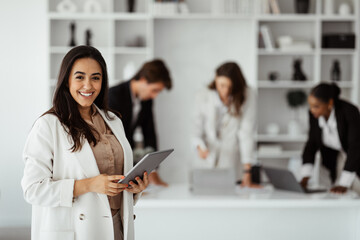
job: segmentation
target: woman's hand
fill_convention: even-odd
[[[332,188],[331,188],[330,192],[332,193],[339,194],[343,194],[347,192],[347,188],[342,186],[336,186]]]
[[[209,151],[207,150],[203,150],[198,146],[197,148],[199,157],[203,159],[206,159],[208,155]]]
[[[304,177],[304,179],[303,177],[300,183],[300,184],[302,187],[302,188],[306,190],[307,188],[308,183],[309,179],[309,177]]]
[[[124,178],[124,176],[122,175],[110,175],[102,174],[95,177],[91,178],[90,177],[89,187],[89,191],[98,193],[105,194],[112,197],[117,195],[123,191],[124,189],[128,187],[128,184],[125,184],[117,183],[119,180]]]
[[[135,179],[137,183],[137,184],[132,181],[129,182],[131,188],[126,188],[125,191],[136,194],[137,193],[139,193],[146,189],[149,184],[149,181],[147,172],[145,172],[143,176],[143,181],[140,177],[136,177]]]
[[[245,173],[243,176],[241,183],[241,187],[257,188],[261,188],[261,185],[256,184],[252,183],[251,178],[251,173]]]

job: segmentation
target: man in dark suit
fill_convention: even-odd
[[[123,82],[109,89],[109,105],[111,109],[120,112],[127,139],[134,150],[135,145],[134,138],[135,128],[140,127],[143,135],[143,148],[150,148],[155,151],[157,148],[157,141],[152,108],[153,106],[153,101],[164,88],[171,89],[172,85],[169,71],[162,60],[156,59],[152,61],[146,62],[130,81]],[[167,186],[167,184],[161,180],[156,170],[149,175],[150,182],[157,185]]]

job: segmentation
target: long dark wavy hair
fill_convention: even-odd
[[[102,70],[102,83],[101,90],[94,102],[96,106],[104,111],[107,119],[113,119],[109,116],[108,99],[108,77],[106,63],[100,52],[96,48],[89,46],[79,46],[71,49],[65,56],[62,61],[56,87],[53,99],[53,107],[42,115],[49,114],[53,114],[58,117],[65,130],[71,137],[73,144],[70,150],[73,152],[81,150],[84,138],[88,140],[89,143],[97,144],[98,136],[94,136],[93,132],[97,133],[95,129],[87,124],[83,118],[82,118],[78,109],[78,104],[70,94],[68,82],[73,65],[76,60],[84,58],[91,58],[98,62]]]
[[[219,66],[216,70],[216,75],[217,77],[222,76],[229,78],[231,80],[232,86],[230,92],[230,106],[233,106],[234,110],[232,112],[230,107],[229,109],[230,113],[236,116],[240,116],[241,114],[241,107],[244,103],[246,99],[246,90],[248,86],[241,70],[238,64],[234,62],[227,62]],[[214,79],[209,85],[209,89],[216,90],[216,86],[215,81]]]

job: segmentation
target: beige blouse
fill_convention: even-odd
[[[115,175],[123,175],[124,155],[123,150],[121,145],[110,129],[106,124],[101,115],[97,111],[94,106],[92,109],[91,121],[86,121],[89,125],[93,127],[98,133],[100,139],[97,139],[97,143],[95,147],[94,144],[90,144],[100,172],[100,174]],[[109,201],[113,217],[118,211],[121,207],[122,203],[122,192],[116,196],[112,197],[108,196]],[[97,134],[94,132],[94,137],[98,138]]]

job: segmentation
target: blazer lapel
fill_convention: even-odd
[[[83,171],[87,178],[93,177],[99,175],[100,173],[92,150],[87,140],[85,138],[81,151],[76,151],[75,154],[83,170]]]
[[[83,171],[87,178],[95,177],[96,176],[100,175],[100,173],[92,150],[87,140],[85,138],[81,151],[76,151],[75,154],[78,161],[83,170]],[[106,195],[104,194],[97,193],[97,194],[107,209],[110,209],[109,202]]]

